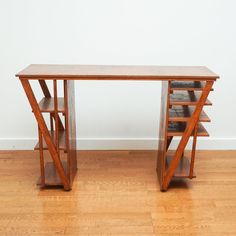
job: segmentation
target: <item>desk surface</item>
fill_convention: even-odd
[[[15,75],[22,79],[40,79],[44,80],[48,79],[75,80],[176,80],[187,80],[191,79],[198,80],[215,80],[220,77],[206,67],[198,66],[121,66],[99,65],[60,65],[32,64],[17,74]]]

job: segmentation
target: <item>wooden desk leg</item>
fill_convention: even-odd
[[[162,81],[162,85],[161,106],[160,114],[159,131],[159,140],[158,147],[157,164],[156,169],[160,186],[160,189],[163,190],[163,180],[165,172],[166,160],[166,153],[170,143],[172,139],[167,137],[168,121],[169,103],[170,83],[167,81]]]
[[[25,92],[28,98],[28,100],[34,113],[36,119],[38,123],[40,129],[42,133],[44,139],[48,147],[48,149],[54,162],[56,169],[61,180],[65,190],[70,190],[70,186],[69,181],[67,177],[61,162],[59,158],[58,152],[50,135],[44,119],[40,111],[37,101],[35,97],[32,89],[30,85],[29,80],[24,78],[25,79],[21,79],[21,82]]]
[[[66,137],[66,143],[68,152],[67,155],[68,158],[67,163],[67,172],[71,187],[75,177],[77,170],[77,163],[76,142],[76,131],[75,112],[75,108],[74,87],[74,81],[69,80],[71,81],[64,80],[64,86],[65,112],[66,110],[65,117]]]
[[[186,129],[181,139],[171,163],[165,174],[163,184],[163,190],[167,190],[167,189],[172,178],[177,167],[183,152],[192,133],[198,121],[200,114],[208,96],[214,82],[212,81],[206,81],[206,84],[203,90],[200,98],[193,114],[189,121]]]

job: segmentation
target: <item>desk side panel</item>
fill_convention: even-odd
[[[169,87],[169,83],[168,81],[164,81],[163,80],[162,85],[161,104],[159,128],[159,141],[158,146],[157,165],[157,173],[161,191],[162,189],[162,185],[165,172],[166,153],[167,141],[167,137],[168,117],[168,105]]]
[[[71,81],[67,81],[67,88],[68,108],[68,146],[69,148],[68,153],[69,157],[68,159],[70,184],[71,184],[72,187],[72,184],[77,171],[77,164],[76,145],[76,129],[75,110],[75,94],[74,81],[70,80]]]

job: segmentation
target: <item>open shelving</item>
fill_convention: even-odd
[[[47,113],[44,115],[50,119],[50,126],[48,130],[49,135],[58,154],[63,170],[69,181],[70,187],[71,187],[74,178],[77,170],[76,147],[75,121],[74,100],[74,81],[63,81],[64,97],[57,97],[58,92],[57,83],[59,81],[53,80],[53,92],[54,96],[52,97],[49,89],[45,81],[39,81],[40,85],[42,89],[44,96],[38,103],[38,106],[41,113]],[[63,186],[63,184],[57,170],[54,162],[50,161],[45,163],[44,152],[50,150],[46,143],[39,127],[38,132],[39,139],[34,149],[39,150],[40,158],[40,165],[41,175],[39,178],[38,183],[41,187],[52,186]],[[62,153],[60,154],[61,150],[66,156],[66,161],[62,157]],[[61,118],[63,114],[63,119]]]
[[[206,95],[201,108],[199,108],[199,102],[206,87],[207,81],[187,81],[163,81],[162,90],[161,117],[160,121],[159,140],[157,170],[159,181],[161,185],[161,190],[165,190],[166,188],[164,184],[170,171],[174,171],[172,177],[181,178],[192,178],[196,177],[194,170],[195,156],[197,140],[198,137],[208,137],[209,134],[203,124],[205,122],[210,122],[211,120],[203,109],[206,106],[211,106],[212,104],[210,100],[208,100]],[[170,151],[171,143],[175,137],[179,137],[181,142],[186,136],[186,132],[192,139],[192,146],[191,155],[189,158],[185,156],[184,150],[179,154],[179,146],[174,150]],[[195,120],[194,127],[189,127],[191,125],[190,121],[194,118]],[[176,165],[175,159],[176,155],[181,155]],[[208,91],[214,91],[211,87]],[[189,131],[191,128],[191,134]],[[186,140],[187,145],[188,140]]]

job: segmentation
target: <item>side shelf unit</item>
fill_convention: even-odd
[[[76,146],[76,133],[74,101],[74,81],[70,81],[64,80],[63,83],[63,97],[58,97],[58,80],[53,80],[53,97],[52,97],[48,87],[45,80],[39,80],[40,85],[44,96],[38,104],[40,112],[46,116],[45,119],[49,118],[49,126],[48,131],[51,139],[54,145],[62,167],[67,178],[67,179],[71,189],[72,184],[77,171]],[[45,163],[45,157],[44,152],[49,149],[44,139],[41,131],[38,126],[38,142],[34,149],[39,150],[40,162],[40,172],[41,174],[38,183],[41,187],[54,186],[63,186],[63,184],[55,166],[54,161],[50,161]],[[67,157],[62,159],[62,152]]]
[[[194,167],[196,147],[198,137],[207,137],[209,134],[202,123],[211,121],[203,109],[204,106],[211,106],[212,104],[207,98],[210,91],[213,91],[212,87],[212,83],[196,81],[163,81],[162,84],[161,112],[160,123],[157,165],[157,172],[161,190],[165,192],[172,178],[195,178]],[[184,153],[187,144],[190,139],[192,136],[192,149],[190,158],[186,157]],[[179,137],[180,141],[176,150],[169,150],[170,145],[174,137]]]

